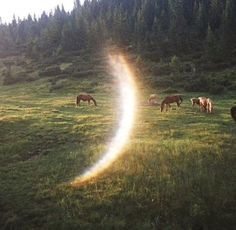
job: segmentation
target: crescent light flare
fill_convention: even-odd
[[[136,89],[134,80],[134,76],[127,63],[125,59],[122,55],[109,55],[109,64],[112,70],[113,76],[117,78],[119,82],[120,95],[121,101],[121,117],[119,122],[118,129],[115,135],[112,139],[108,147],[108,151],[103,154],[102,158],[97,161],[93,166],[88,169],[82,174],[74,179],[71,183],[72,186],[78,186],[85,183],[91,179],[96,177],[110,167],[115,160],[122,154],[122,148],[124,147],[128,140],[134,123],[136,111]]]

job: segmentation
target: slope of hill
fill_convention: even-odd
[[[188,92],[183,89],[186,83],[186,77],[196,73],[177,69],[176,62],[157,64],[146,62],[134,55],[129,60],[141,68],[136,71],[143,77],[139,77],[139,98],[138,117],[129,145],[125,148],[125,153],[104,175],[80,188],[71,188],[67,183],[98,159],[104,151],[116,128],[119,116],[118,89],[107,68],[104,56],[96,55],[91,57],[70,55],[67,59],[49,59],[44,62],[34,61],[20,57],[11,57],[10,67],[12,82],[3,82],[7,68],[1,60],[0,110],[1,114],[0,121],[0,185],[0,217],[1,229],[157,229],[233,229],[235,217],[234,209],[235,205],[235,141],[236,127],[228,111],[235,102],[235,93],[229,88],[235,81],[235,69],[230,68],[219,71],[203,72],[204,76],[211,76],[222,80],[224,75],[230,76],[231,81],[229,86],[225,85],[221,95],[204,92]],[[184,94],[184,102],[178,110],[174,105],[170,112],[161,113],[159,107],[145,106],[148,95],[156,92],[159,100],[171,92]],[[200,113],[197,108],[192,108],[189,99],[201,95],[211,96],[215,103],[215,114]],[[75,96],[83,90],[97,97],[98,107],[84,105],[75,108]],[[174,81],[173,76],[179,77],[178,82]]]

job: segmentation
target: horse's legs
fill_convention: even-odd
[[[167,109],[171,107],[170,104],[165,104],[166,108],[166,112],[169,110]]]
[[[88,103],[90,106],[90,100],[89,98]]]

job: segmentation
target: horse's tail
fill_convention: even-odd
[[[165,103],[165,100],[163,100],[161,104],[161,113],[163,111]]]
[[[97,106],[97,102],[96,101],[92,96],[91,99],[94,103],[95,106]]]

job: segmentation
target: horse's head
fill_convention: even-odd
[[[193,107],[195,103],[195,99],[197,98],[191,98],[190,100],[192,104]]]

